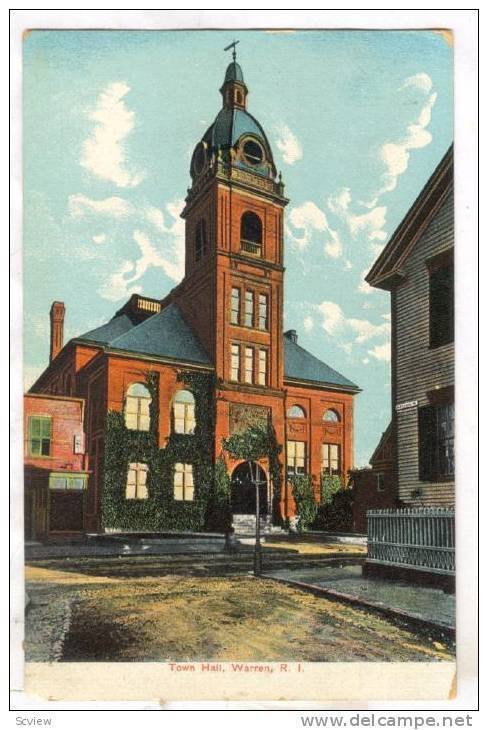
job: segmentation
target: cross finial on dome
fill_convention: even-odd
[[[232,47],[232,54],[233,60],[235,63],[236,59],[236,45],[241,41],[237,40],[235,40],[230,44],[224,48],[224,51],[230,50]]]

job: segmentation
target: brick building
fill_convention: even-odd
[[[87,448],[93,469],[87,493],[86,522],[88,529],[150,529],[203,527],[206,520],[202,506],[205,493],[211,489],[208,462],[212,464],[222,455],[221,439],[256,422],[271,424],[281,448],[282,480],[272,484],[270,459],[261,462],[263,512],[276,521],[294,516],[295,506],[286,475],[310,473],[318,500],[322,470],[346,476],[353,460],[353,398],[360,388],[301,347],[295,330],[283,333],[284,262],[283,213],[288,201],[264,130],[247,109],[248,90],[240,67],[235,61],[228,66],[222,87],[223,107],[195,149],[191,163],[191,183],[182,215],[186,223],[185,277],[162,301],[135,294],[107,323],[62,345],[64,306],[55,302],[51,311],[51,363],[33,387],[32,391],[85,397]],[[255,510],[255,492],[242,465],[226,457],[225,464],[231,483],[231,500],[234,522]],[[159,453],[157,459],[144,434],[154,436]],[[201,459],[207,448],[207,462]]]
[[[25,534],[27,539],[36,539],[63,534],[83,531],[84,501],[89,474],[83,427],[84,419],[84,401],[80,398],[28,393],[24,398],[24,484],[25,506]]]
[[[392,424],[390,423],[380,440],[370,460],[371,468],[354,469],[349,473],[353,490],[353,531],[366,534],[367,528],[366,514],[368,510],[393,508],[397,506],[397,490],[395,465],[394,461],[396,452]]]

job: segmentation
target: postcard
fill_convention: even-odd
[[[440,700],[456,696],[455,461],[455,275],[453,37],[451,30],[260,30],[48,29],[26,30],[23,40],[23,241],[24,372],[23,425],[25,577],[25,692],[57,700],[298,700],[309,701]]]

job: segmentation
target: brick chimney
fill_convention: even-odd
[[[64,325],[65,307],[63,302],[54,301],[51,307],[50,314],[50,321],[51,325],[50,334],[50,362],[54,359],[63,347],[63,337]]]
[[[293,329],[290,329],[284,333],[285,338],[286,337],[294,343],[298,343],[298,338],[297,331]]]

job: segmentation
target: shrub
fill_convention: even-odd
[[[308,528],[313,524],[317,514],[318,506],[314,498],[311,479],[309,475],[295,475],[290,478],[293,496],[297,505],[298,515],[297,530],[302,531]]]
[[[352,490],[345,488],[340,477],[324,474],[321,479],[321,503],[318,509],[314,527],[320,530],[337,531],[348,531],[352,529]]]

